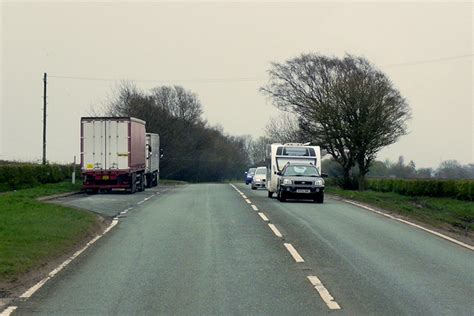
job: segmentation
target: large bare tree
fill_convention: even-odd
[[[408,104],[386,75],[375,67],[364,58],[347,55],[342,58],[331,57],[315,54],[302,54],[283,63],[273,63],[269,73],[269,83],[260,89],[273,99],[274,104],[281,109],[292,111],[298,115],[301,129],[316,143],[322,146],[344,169],[344,185],[351,186],[351,170],[357,164],[359,170],[358,177],[358,189],[365,189],[365,176],[380,149],[397,141],[399,137],[407,133],[406,121],[411,116]]]
[[[299,123],[298,116],[288,112],[284,112],[276,116],[271,118],[265,127],[265,134],[267,138],[273,142],[285,143],[306,142],[305,136],[302,132]]]

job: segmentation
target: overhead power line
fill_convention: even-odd
[[[159,79],[132,79],[124,78],[120,79],[114,78],[107,78],[85,77],[68,76],[54,75],[49,75],[50,78],[68,79],[77,80],[107,81],[115,81],[128,80],[136,82],[161,82],[174,83],[183,82],[194,83],[192,82],[199,83],[209,83],[232,82],[240,82],[262,80],[267,78],[265,77],[246,77],[224,78],[211,78],[189,79],[173,79],[169,80]]]
[[[135,82],[144,82],[167,83],[216,83],[239,82],[253,82],[267,79],[267,77],[260,76],[250,77],[239,77],[217,78],[207,78],[185,79],[137,79],[123,78],[119,79],[115,78],[86,77],[56,75],[55,75],[48,74],[48,78],[53,78],[71,80],[101,81],[113,81],[113,82],[125,80],[129,80]],[[387,68],[399,67],[433,63],[446,61],[467,58],[472,58],[474,54],[466,54],[464,55],[460,55],[440,58],[434,59],[414,61],[392,64],[383,65],[382,67]]]
[[[433,63],[458,59],[474,57],[474,54],[467,54],[465,55],[452,56],[448,57],[440,58],[428,60],[424,60],[408,62],[393,64],[384,65],[383,67],[387,67],[386,68],[390,67],[407,66],[423,64]]]

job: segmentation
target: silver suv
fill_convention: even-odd
[[[278,175],[280,176],[277,191],[277,199],[283,202],[288,198],[303,199],[310,199],[318,203],[324,203],[324,193],[325,185],[323,177],[328,177],[324,174],[319,174],[318,170],[314,165],[308,164],[292,164],[288,163]]]

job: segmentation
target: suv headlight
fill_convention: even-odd
[[[323,179],[319,179],[315,181],[315,185],[324,185],[324,180]]]
[[[283,184],[288,185],[292,184],[292,180],[288,179],[283,179]]]

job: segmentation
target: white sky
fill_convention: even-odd
[[[147,80],[158,82],[136,82],[143,90],[162,84],[180,84],[198,94],[205,110],[205,118],[212,124],[220,124],[229,134],[261,136],[269,118],[278,112],[270,103],[257,89],[264,84],[270,61],[283,61],[304,52],[312,52],[340,56],[346,53],[363,55],[386,72],[412,106],[413,118],[409,124],[410,134],[381,152],[378,158],[396,160],[400,154],[407,160],[414,160],[418,167],[436,167],[441,160],[456,159],[463,163],[474,162],[473,57],[410,65],[395,65],[406,62],[427,61],[447,57],[473,54],[473,3],[364,3],[352,2],[322,3],[163,3],[143,2],[129,3],[36,3],[3,2],[1,8],[1,66],[0,159],[36,160],[42,157],[42,75],[46,71],[50,76],[48,87],[48,159],[52,161],[70,161],[74,155],[79,155],[79,119],[110,96],[115,81],[61,79],[53,76]],[[257,78],[245,81],[223,80],[208,83],[200,79]]]

